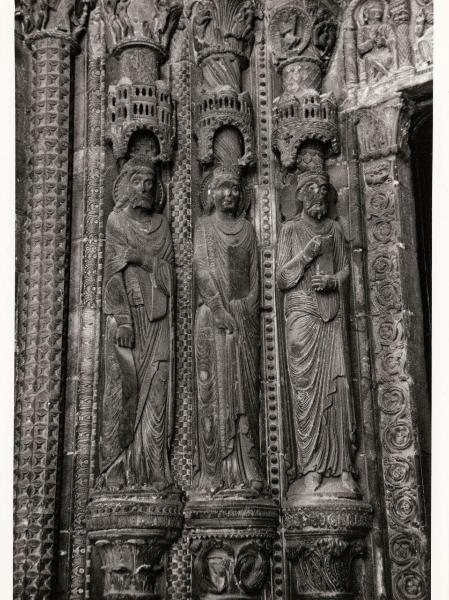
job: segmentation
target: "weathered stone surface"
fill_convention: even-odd
[[[16,0],[17,311],[17,390],[15,432],[15,598],[21,599],[270,600],[277,599],[424,600],[429,596],[428,493],[428,361],[421,350],[430,336],[427,290],[429,233],[421,222],[431,179],[430,169],[419,158],[419,126],[431,113],[433,6],[431,0],[52,0],[47,2]]]

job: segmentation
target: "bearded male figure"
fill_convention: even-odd
[[[293,407],[292,416],[296,454],[296,472],[299,477],[289,489],[288,497],[315,492],[323,482],[323,478],[338,478],[329,480],[335,489],[340,489],[343,493],[356,494],[357,490],[353,475],[352,456],[355,428],[349,383],[350,379],[346,339],[343,290],[349,274],[349,266],[345,248],[345,239],[339,223],[328,218],[328,177],[318,173],[306,173],[298,176],[297,199],[304,206],[300,215],[282,225],[278,251],[277,281],[279,288],[285,292],[284,303],[287,357]]]
[[[208,214],[199,219],[195,230],[194,249],[194,267],[198,297],[194,336],[197,389],[196,434],[194,489],[198,495],[235,494],[246,496],[258,496],[263,486],[263,477],[259,463],[259,299],[259,279],[255,230],[244,216],[239,171],[230,167],[217,167],[210,186]]]
[[[125,163],[114,185],[115,208],[107,220],[106,240],[104,294],[104,312],[107,316],[105,332],[105,385],[102,415],[102,474],[98,486],[114,491],[123,488],[143,488],[158,492],[172,485],[168,454],[173,427],[173,303],[174,285],[172,241],[167,221],[163,215],[156,213],[155,168],[148,158],[137,156]]]

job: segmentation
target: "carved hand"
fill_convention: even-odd
[[[117,328],[116,337],[116,342],[119,347],[132,348],[134,345],[134,332],[132,326],[128,325],[122,325]]]
[[[237,331],[237,326],[232,316],[223,308],[219,308],[214,314],[214,318],[216,326],[220,329],[227,330],[231,335],[235,331]]]
[[[318,235],[311,239],[308,243],[304,249],[303,254],[304,259],[309,263],[321,254],[322,236]]]
[[[337,279],[332,275],[321,274],[312,276],[312,287],[315,291],[319,292],[334,291],[337,287]]]

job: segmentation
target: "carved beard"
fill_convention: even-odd
[[[326,216],[328,210],[326,204],[316,203],[315,202],[312,206],[306,209],[307,214],[311,217],[315,219],[320,221],[322,218]]]
[[[154,203],[153,198],[149,198],[145,196],[137,195],[132,198],[130,202],[131,206],[133,209],[138,208],[144,208],[148,210],[149,211],[153,211],[154,207]]]

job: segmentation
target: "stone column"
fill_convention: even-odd
[[[201,72],[196,92],[194,129],[198,142],[198,156],[203,179],[198,198],[204,215],[208,215],[208,202],[213,193],[212,186],[221,177],[240,189],[239,222],[252,205],[253,195],[250,168],[256,163],[252,101],[249,92],[242,90],[243,70],[249,66],[258,15],[254,0],[197,0],[191,3],[188,10],[197,64]],[[197,407],[194,411],[194,446],[196,453],[196,475],[186,508],[186,529],[191,542],[192,566],[192,597],[196,600],[218,598],[223,594],[230,599],[263,598],[269,584],[271,555],[278,517],[278,510],[263,482],[257,490],[251,489],[240,480],[238,485],[213,490],[207,487],[199,453],[199,438],[206,439],[208,435],[201,411]],[[259,391],[259,380],[251,398],[227,398],[227,406],[220,406],[219,425],[221,438],[228,434],[230,428],[235,427],[234,440],[226,443],[238,449],[241,474],[247,461],[260,462],[261,446],[251,448],[251,433],[247,436],[239,431],[241,405],[253,405],[259,423]],[[216,370],[227,369],[228,384],[234,387],[238,397],[238,379],[243,372],[237,358],[224,367],[217,361]],[[220,448],[215,470],[219,481],[225,459],[220,454],[225,452],[224,443],[222,439],[212,442]],[[239,272],[238,258],[229,261],[229,272]],[[203,328],[201,335],[196,332],[197,364]],[[197,383],[207,370],[196,368]],[[219,332],[213,329],[211,335],[216,343]],[[216,396],[224,397],[219,382]],[[196,408],[199,404],[199,388],[197,384]],[[250,359],[246,371],[252,376]],[[251,261],[259,263],[258,256],[251,256]],[[229,335],[225,344],[234,343]],[[240,439],[248,440],[246,447]],[[257,318],[261,314],[257,306]]]
[[[305,433],[298,429],[296,412],[298,403],[308,404],[307,393],[297,398],[288,381],[292,375],[289,361],[294,360],[293,352],[300,353],[304,339],[292,340],[286,315],[282,314],[282,296],[279,303],[278,323],[283,322],[280,333],[279,347],[285,375],[283,418],[283,444],[288,473],[284,473],[286,492],[281,501],[287,576],[284,592],[288,597],[300,600],[317,597],[345,599],[354,598],[352,581],[353,561],[364,555],[364,539],[372,525],[371,506],[364,501],[356,485],[345,487],[344,478],[352,478],[351,474],[322,475],[312,466],[302,474],[298,446],[302,435],[305,444]],[[296,195],[305,191],[310,183],[316,183],[318,188],[327,182],[326,157],[339,152],[339,132],[337,107],[333,94],[321,94],[322,80],[334,49],[339,14],[319,4],[281,2],[271,6],[269,32],[273,63],[282,78],[281,94],[273,101],[273,119],[272,146],[279,159],[282,176],[278,181],[278,195],[282,202],[280,209],[287,221],[281,228],[278,246],[278,282],[280,275],[280,246],[290,239],[284,230],[293,231],[294,226],[287,222],[294,217],[297,224],[301,210]],[[316,387],[325,390],[324,372],[320,376],[310,363],[307,377],[313,378]],[[345,436],[343,421],[342,429],[329,440],[330,445],[337,443],[337,436]],[[345,30],[346,38],[354,39],[354,29],[349,25]],[[335,352],[344,354],[344,333]],[[348,318],[342,314],[348,309],[341,303],[340,318]],[[349,403],[355,403],[353,389],[349,393]],[[328,455],[339,451],[327,446]],[[324,397],[316,397],[317,403],[325,402]],[[350,371],[349,360],[346,354],[346,368]],[[348,378],[348,387],[352,388],[352,379]],[[350,69],[357,69],[354,59]],[[297,336],[309,334],[296,331]],[[329,360],[320,355],[319,361]],[[309,488],[310,477],[315,479]],[[351,419],[349,413],[342,420]],[[310,430],[310,438],[317,433]],[[289,305],[292,316],[292,298]],[[289,284],[288,290],[296,285]]]
[[[408,0],[393,0],[390,4],[390,12],[396,28],[397,38],[398,66],[400,68],[408,68],[412,67],[413,63],[409,29],[410,15],[410,10]]]
[[[48,8],[37,11],[26,3],[20,3],[15,15],[21,20],[32,53],[31,112],[28,202],[24,225],[24,274],[18,331],[19,349],[16,412],[16,455],[14,579],[15,598],[50,598],[53,570],[55,533],[58,511],[57,492],[60,479],[59,458],[61,434],[61,414],[64,408],[64,392],[67,301],[68,247],[71,204],[71,139],[73,55],[79,50],[78,39],[85,27],[90,7],[86,1],[77,25],[73,26],[69,16],[58,10],[54,15],[45,14]]]
[[[417,599],[423,600],[428,597],[428,530],[427,511],[422,490],[422,476],[423,462],[421,450],[426,442],[425,400],[427,396],[424,364],[420,352],[423,346],[422,314],[416,257],[416,236],[413,201],[407,152],[407,130],[410,120],[410,112],[402,99],[398,96],[376,106],[361,108],[356,112],[356,127],[359,144],[359,157],[362,163],[362,189],[365,208],[369,294],[370,306],[369,316],[374,354],[375,388],[379,413],[379,434],[378,444],[382,454],[382,478],[386,515],[389,558],[391,562],[391,593],[394,600]]]
[[[161,66],[168,56],[168,48],[181,13],[181,4],[174,2],[167,7],[161,3],[134,0],[126,6],[104,6],[101,15],[105,25],[105,40],[111,76],[107,93],[107,105],[104,126],[104,137],[111,145],[119,174],[112,189],[116,206],[127,203],[126,173],[129,165],[137,172],[147,165],[153,176],[153,217],[164,208],[166,196],[167,165],[173,159],[176,134],[176,122],[169,80],[161,77]],[[182,490],[175,484],[155,482],[153,472],[148,474],[142,466],[129,459],[123,482],[117,486],[113,475],[108,478],[117,456],[124,456],[135,442],[134,436],[142,435],[151,446],[148,430],[135,434],[140,423],[131,422],[131,440],[122,448],[122,432],[117,430],[113,443],[121,450],[108,456],[101,450],[102,472],[90,479],[88,491],[89,503],[84,509],[88,544],[91,549],[90,593],[93,597],[130,599],[138,597],[146,600],[166,598],[169,562],[168,555],[173,542],[179,537],[182,527]],[[161,387],[168,380],[164,412],[160,418],[165,420],[159,434],[168,437],[162,443],[170,452],[175,396],[175,362],[174,289],[172,282],[163,319],[169,322],[167,340],[156,339],[154,344],[168,351],[168,359],[159,358],[169,373],[166,380],[161,374]],[[136,378],[128,372],[121,372],[121,385],[136,385],[141,418],[148,428],[152,426],[144,417],[145,406],[152,401],[152,393],[159,403],[165,401],[155,383],[160,371],[148,382],[148,370],[158,368],[158,358],[153,356]],[[145,342],[142,326],[135,320],[133,330],[141,336],[141,344]],[[168,230],[168,220],[164,216],[160,219],[167,230],[167,241],[171,248],[171,234]],[[146,376],[147,389],[143,393],[138,387]],[[93,455],[85,459],[93,473]],[[104,391],[103,409],[111,399]],[[101,231],[96,230],[96,241],[101,241]],[[152,239],[149,235],[147,251],[151,251]],[[131,409],[121,405],[122,414]],[[150,304],[152,300],[146,297],[142,300]],[[105,361],[112,359],[103,352]],[[161,439],[153,443],[161,447]],[[102,180],[97,189],[105,187]],[[151,322],[161,318],[151,316]],[[73,579],[79,578],[75,569]],[[148,294],[148,286],[142,293]],[[85,284],[88,274],[84,273]],[[91,290],[87,297],[92,298]]]

